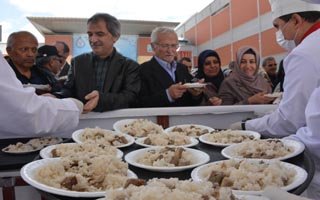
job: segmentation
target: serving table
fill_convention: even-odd
[[[101,113],[89,113],[81,116],[77,129],[89,127],[93,128],[97,126],[106,129],[112,129],[112,125],[118,120],[130,118],[145,118],[157,123],[165,128],[175,125],[192,123],[196,124],[200,124],[215,128],[222,129],[228,128],[230,124],[248,118],[253,118],[264,115],[274,110],[278,107],[274,105],[240,105],[238,106],[209,106],[187,107],[161,108],[145,108],[123,109]],[[14,187],[21,186],[26,184],[20,177],[19,173],[21,166],[38,158],[38,152],[21,155],[11,155],[0,152],[0,188],[2,186],[3,200],[15,200]],[[302,185],[291,192],[299,194],[305,190],[309,184],[314,174],[314,164],[309,154],[306,150],[304,153],[287,161],[305,168],[308,173],[308,178]],[[188,170],[180,172],[168,173],[152,172],[130,166],[130,169],[136,173],[139,178],[149,179],[153,177],[164,178],[177,177],[181,179],[189,179],[192,170]],[[203,151],[209,154],[211,161],[215,161],[224,159],[220,153],[221,148],[199,143],[195,148]],[[18,139],[0,139],[0,146],[1,149],[9,144],[14,144],[19,141],[22,142],[29,140],[31,138],[22,138]],[[42,192],[40,193],[48,199],[73,199],[71,198],[61,197]],[[141,147],[133,145],[123,149],[125,154]],[[71,133],[65,133],[65,137],[71,137]]]

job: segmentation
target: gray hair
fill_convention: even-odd
[[[172,33],[176,35],[177,35],[175,31],[171,28],[165,27],[158,27],[154,29],[151,34],[151,43],[156,43],[158,40],[158,35],[161,33]]]
[[[264,68],[267,64],[267,62],[271,61],[275,61],[275,58],[273,57],[268,57],[264,59],[262,65]]]
[[[36,37],[31,33],[27,31],[17,31],[19,32],[14,32],[10,34],[7,40],[7,48],[12,48],[17,37],[21,36],[26,37],[30,37],[34,39],[34,40],[38,42]]]
[[[104,21],[106,25],[107,30],[110,32],[113,37],[119,38],[121,34],[121,26],[119,21],[113,16],[109,14],[105,13],[97,13],[88,19],[87,24],[92,23],[96,23],[100,21]]]

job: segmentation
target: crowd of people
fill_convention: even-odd
[[[87,31],[92,51],[72,58],[70,66],[66,61],[70,50],[64,42],[58,41],[53,45],[45,45],[37,49],[38,41],[32,33],[25,31],[14,32],[9,36],[7,46],[8,62],[15,72],[18,79],[25,85],[31,84],[36,85],[49,85],[49,87],[35,90],[38,94],[49,93],[52,97],[63,98],[72,97],[78,99],[84,103],[84,113],[91,112],[101,112],[124,108],[145,107],[187,106],[208,105],[261,104],[271,103],[275,99],[264,95],[271,92],[275,82],[270,81],[277,72],[263,77],[260,72],[260,57],[255,49],[251,47],[245,47],[238,50],[237,56],[232,68],[233,73],[229,73],[227,79],[222,71],[220,57],[215,50],[205,50],[199,54],[197,71],[196,75],[191,75],[191,60],[184,58],[179,62],[175,61],[176,52],[179,44],[177,35],[173,29],[164,27],[155,28],[151,35],[151,44],[154,54],[151,60],[140,65],[134,61],[121,55],[113,45],[120,38],[120,22],[114,17],[105,13],[97,13],[87,21]],[[207,85],[201,89],[187,88],[183,83],[203,82]],[[241,90],[237,90],[240,85]]]
[[[254,47],[246,46],[237,49],[235,60],[230,62],[228,71],[222,70],[220,55],[215,51],[210,49],[202,51],[198,57],[196,74],[192,73],[192,63],[190,59],[182,59],[178,63],[175,58],[179,44],[178,37],[174,30],[166,27],[156,27],[151,34],[151,46],[154,54],[150,60],[140,65],[136,62],[120,54],[114,46],[120,36],[120,22],[114,17],[105,13],[97,13],[87,20],[87,32],[92,51],[72,58],[70,66],[67,61],[70,51],[69,47],[63,42],[59,41],[52,45],[45,45],[39,48],[37,39],[32,33],[25,31],[14,32],[7,38],[7,57],[0,56],[1,84],[2,91],[10,91],[9,95],[2,93],[0,97],[2,111],[9,115],[0,115],[1,138],[24,136],[24,132],[43,134],[65,132],[75,127],[79,120],[79,113],[100,112],[124,108],[141,107],[198,106],[269,104],[276,98],[265,95],[274,91],[283,91],[283,98],[275,111],[260,118],[234,123],[230,127],[234,129],[254,130],[265,136],[289,138],[302,141],[310,151],[316,163],[316,174],[307,192],[309,198],[320,199],[320,158],[317,153],[320,149],[319,123],[320,117],[320,87],[320,48],[318,44],[320,36],[320,6],[314,2],[299,0],[269,0],[271,4],[273,25],[277,30],[276,35],[278,44],[288,50],[288,54],[277,67],[276,59],[272,57],[265,58],[260,69],[260,56]],[[206,84],[203,88],[190,88],[183,84],[193,82]],[[34,89],[26,86],[31,85],[48,85],[48,87]],[[44,118],[47,123],[41,123]]]

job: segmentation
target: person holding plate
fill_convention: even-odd
[[[222,101],[218,96],[218,91],[222,82],[224,79],[224,75],[221,69],[221,61],[219,56],[218,53],[212,50],[208,49],[201,52],[198,57],[198,70],[196,76],[195,75],[196,80],[200,80],[203,79],[207,83],[205,87],[203,100],[200,105],[212,105],[214,106],[221,105]]]
[[[176,52],[179,46],[178,36],[173,29],[162,27],[158,27],[153,30],[151,34],[151,45],[155,55],[148,61],[142,64],[140,69],[141,87],[138,103],[141,107],[153,107],[186,106],[194,106],[200,104],[202,96],[202,90],[198,88],[190,88],[182,83],[190,83],[193,77],[189,72],[186,66],[176,62],[175,59]]]
[[[220,86],[219,95],[222,100],[222,105],[229,105],[264,104],[268,104],[272,102],[275,98],[265,96],[266,93],[271,93],[272,89],[270,85],[265,78],[258,73],[259,69],[260,57],[255,49],[251,47],[241,47],[237,52],[232,74],[225,79]]]

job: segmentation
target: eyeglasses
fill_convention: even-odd
[[[166,44],[154,43],[157,45],[161,47],[162,48],[167,49],[172,48],[173,49],[177,49],[179,46],[179,44]]]

